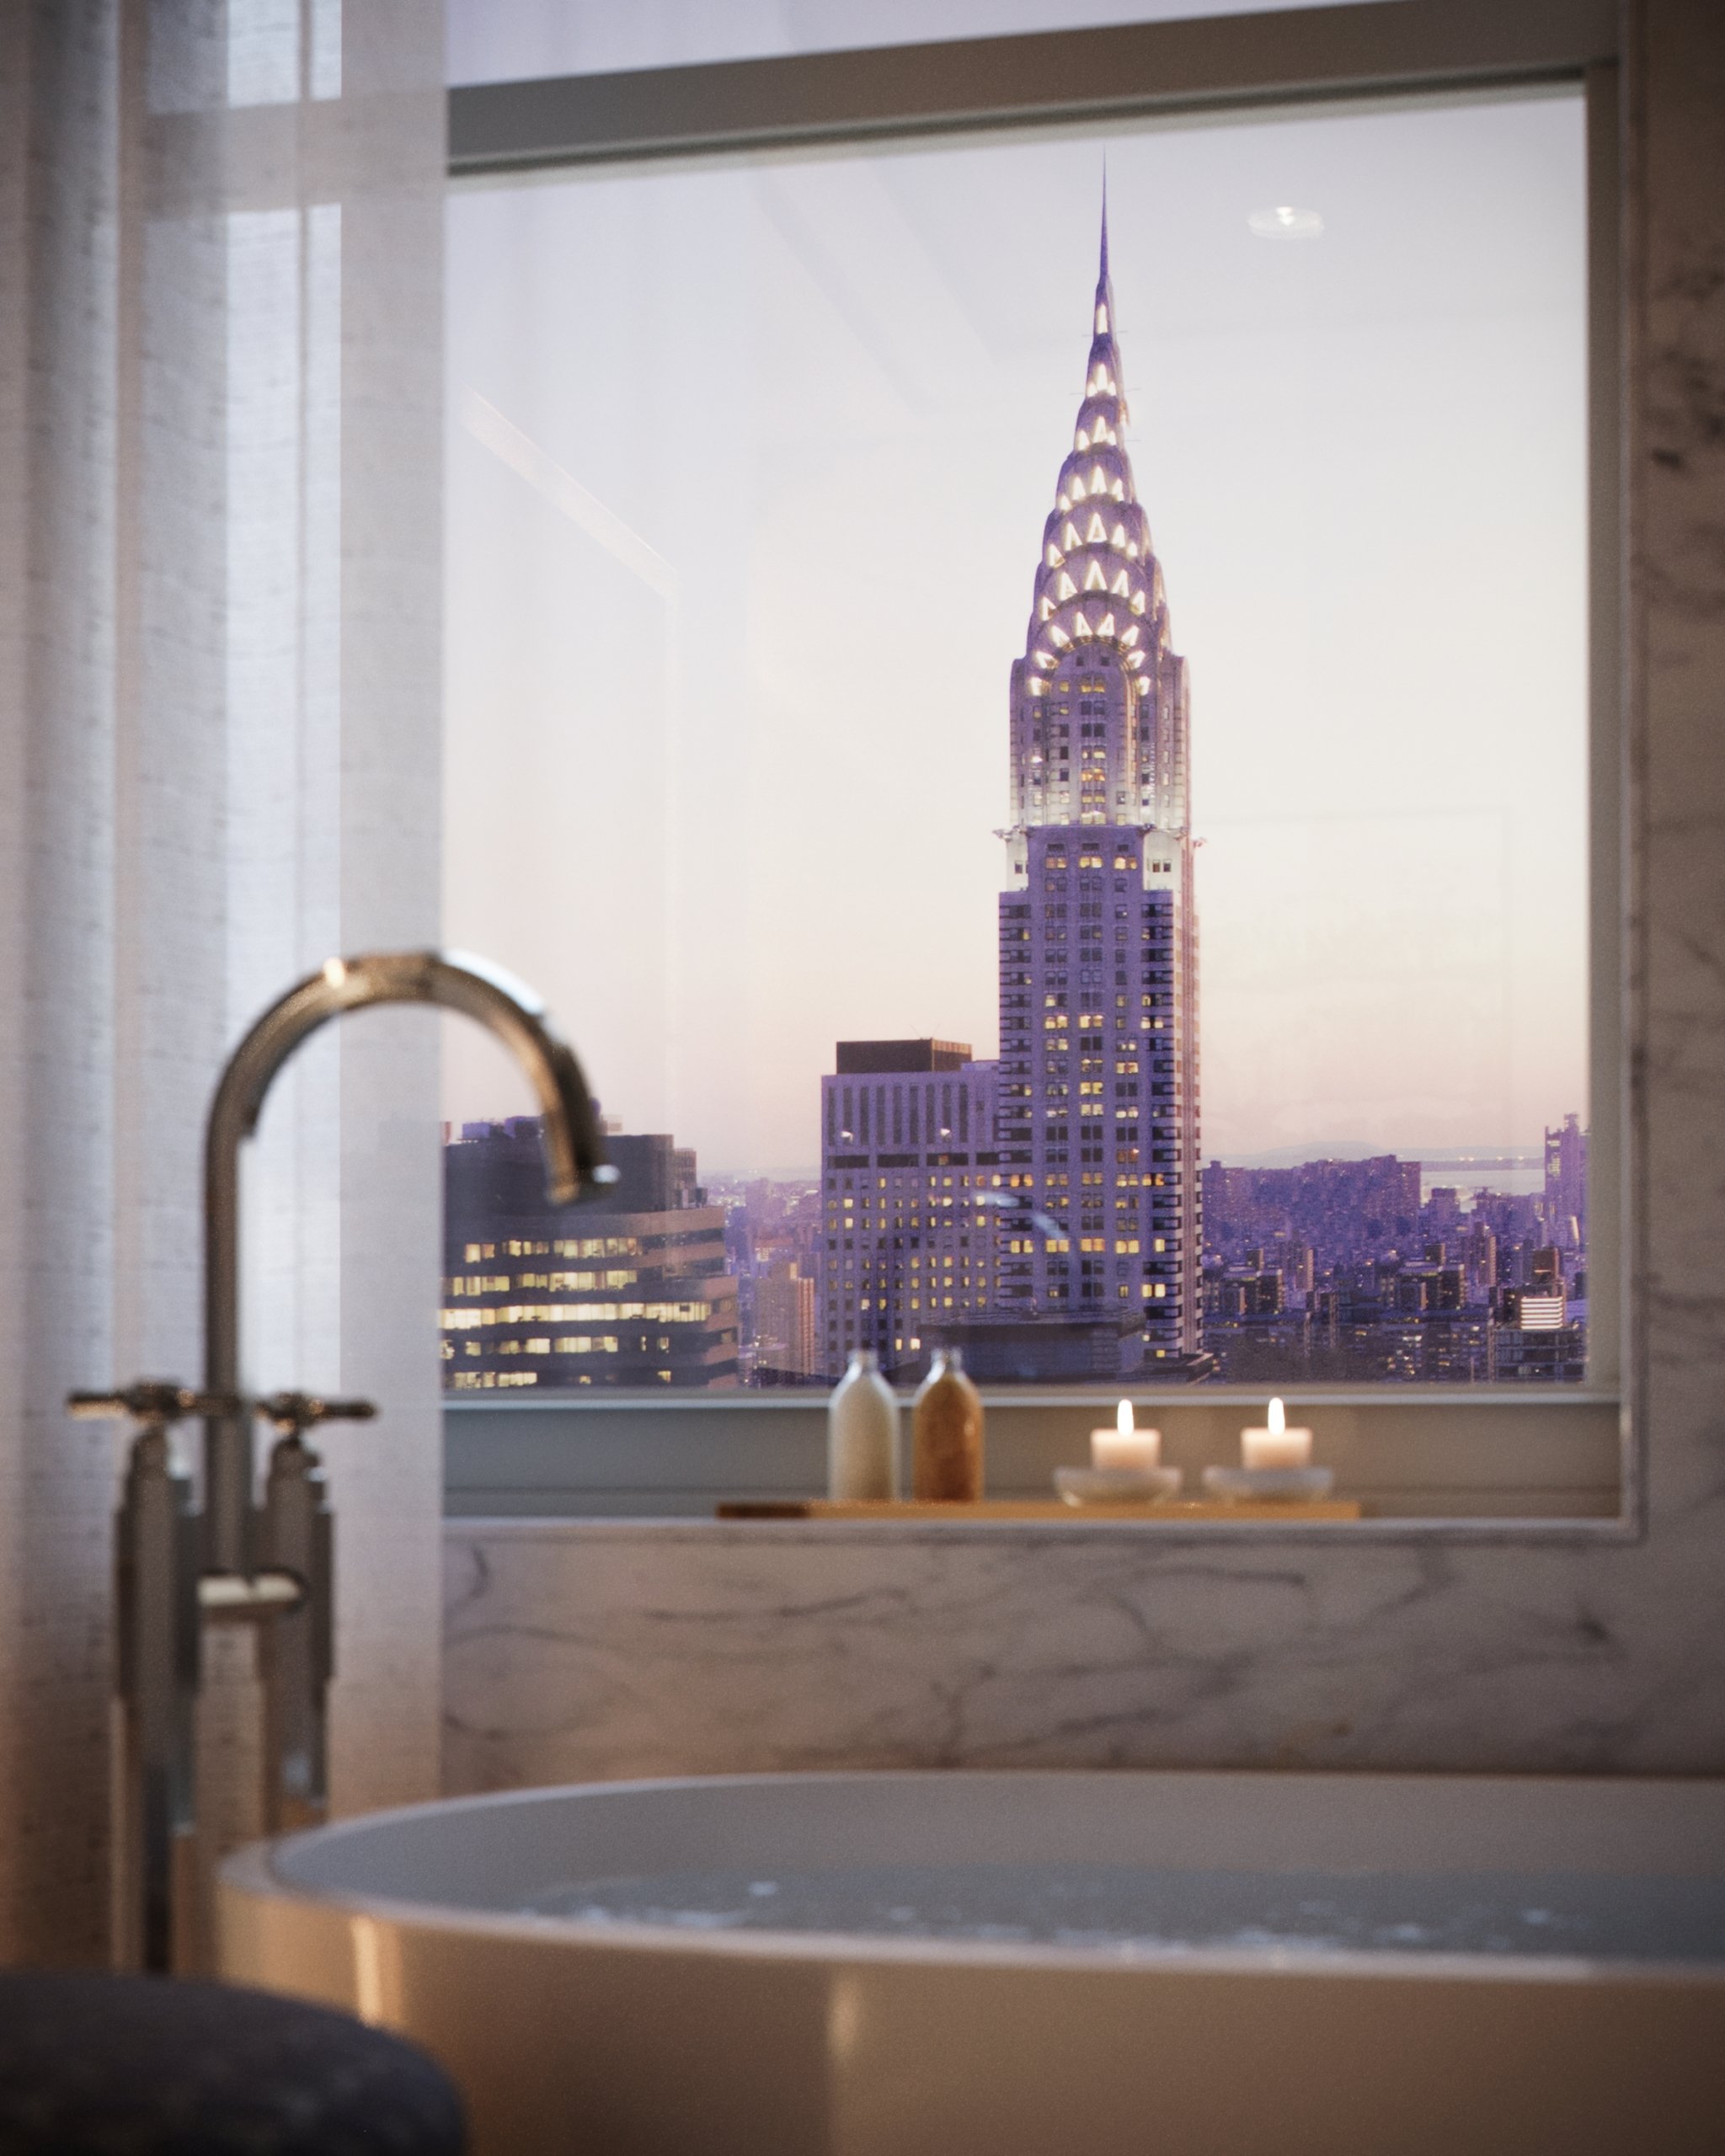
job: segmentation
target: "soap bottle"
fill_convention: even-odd
[[[878,1354],[871,1349],[853,1349],[846,1372],[830,1396],[828,1415],[828,1494],[832,1500],[895,1500],[899,1494],[898,1468],[899,1408],[895,1394],[880,1372]]]
[[[912,1412],[913,1489],[916,1500],[975,1502],[982,1497],[984,1474],[984,1410],[980,1393],[964,1370],[961,1350],[949,1348],[934,1350],[929,1374],[915,1396]]]

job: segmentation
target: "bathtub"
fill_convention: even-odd
[[[777,1775],[540,1789],[377,1814],[245,1851],[226,1865],[218,1890],[221,1969],[231,1977],[344,2006],[424,2043],[462,2084],[479,2156],[549,2151],[775,2156],[1088,2156],[1116,2150],[1185,2156],[1571,2156],[1725,2150],[1725,1782],[1616,1780],[1077,1771]]]

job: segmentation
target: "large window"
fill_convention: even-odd
[[[449,932],[539,985],[579,1043],[625,1172],[605,1211],[537,1214],[526,1102],[480,1042],[452,1042],[446,1375],[465,1391],[819,1385],[861,1346],[909,1376],[944,1342],[996,1380],[1551,1385],[1586,1372],[1589,1102],[1585,142],[1578,92],[907,144],[718,164],[588,169],[454,189],[450,200]]]

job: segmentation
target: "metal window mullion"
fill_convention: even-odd
[[[754,152],[963,131],[1125,119],[1308,100],[1491,88],[1581,77],[1589,67],[1617,56],[1616,0],[1365,0],[1357,4],[1122,25],[457,87],[449,93],[449,164],[452,176],[519,172],[540,167]]]
[[[1630,1161],[1624,1065],[1628,1032],[1624,967],[1626,842],[1625,767],[1627,744],[1623,672],[1622,393],[1621,274],[1622,200],[1619,118],[1621,72],[1614,62],[1590,67],[1586,77],[1589,719],[1589,1081],[1588,1188],[1589,1385],[1605,1391],[1620,1388],[1626,1369],[1624,1202]],[[1636,1485],[1632,1460],[1626,1457],[1626,1494]]]

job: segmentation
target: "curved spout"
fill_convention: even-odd
[[[588,1186],[615,1179],[606,1165],[589,1092],[576,1059],[532,991],[484,962],[463,955],[423,952],[373,953],[332,960],[291,990],[259,1018],[230,1057],[211,1102],[205,1144],[205,1295],[206,1390],[237,1393],[239,1378],[239,1164],[242,1145],[253,1134],[273,1078],[296,1047],[323,1024],[344,1012],[378,1003],[424,1003],[465,1013],[484,1024],[511,1049],[532,1081],[542,1109],[547,1193],[555,1203],[574,1203]],[[242,1418],[212,1418],[206,1426],[206,1513],[210,1544],[206,1561],[213,1570],[247,1571],[246,1524],[251,1503],[250,1432]]]

